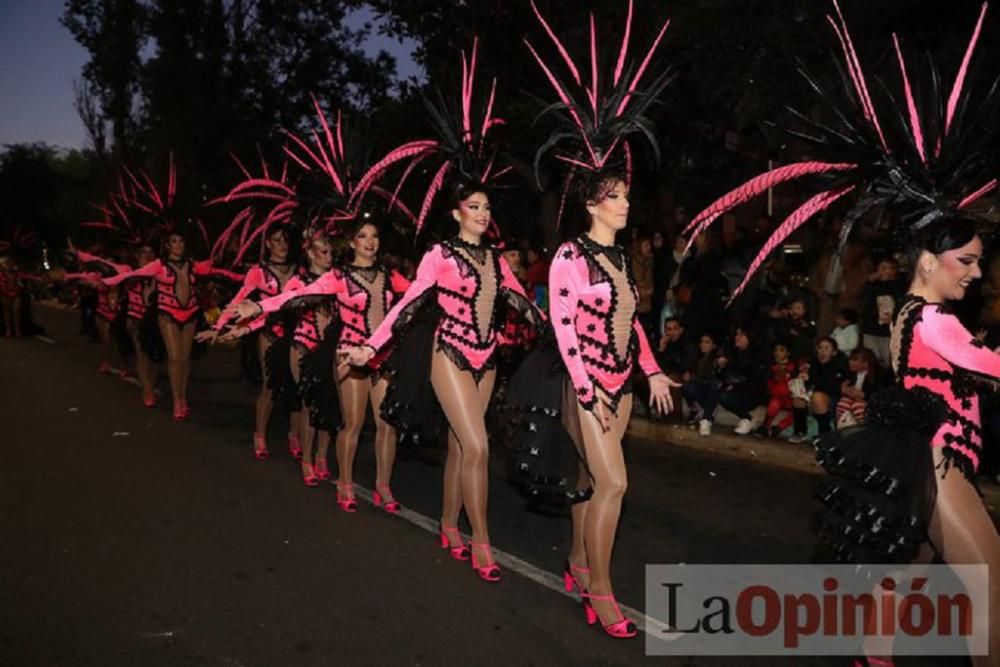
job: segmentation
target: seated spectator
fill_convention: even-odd
[[[849,373],[847,378],[841,385],[841,396],[836,406],[837,427],[841,428],[864,423],[867,398],[883,387],[885,374],[871,350],[863,347],[854,350],[849,357]]]
[[[735,329],[731,348],[717,360],[720,368],[721,389],[719,404],[740,419],[733,432],[742,435],[746,435],[752,432],[755,427],[752,416],[753,411],[767,403],[767,375],[766,364],[759,347],[752,339],[749,329],[741,326]]]
[[[809,359],[814,350],[816,332],[815,327],[807,316],[807,309],[805,300],[801,298],[794,298],[788,303],[787,318],[784,324],[784,329],[780,335],[790,346],[790,355],[793,360],[800,362]]]
[[[839,311],[835,320],[836,325],[830,336],[836,343],[840,352],[846,356],[859,346],[858,314],[856,310],[849,308],[844,308]]]
[[[682,380],[683,373],[694,365],[697,350],[686,335],[685,330],[679,319],[675,317],[670,317],[665,320],[656,355],[660,367],[667,376],[677,381]]]
[[[718,376],[718,365],[717,342],[712,334],[706,333],[700,337],[698,354],[692,367],[686,370],[683,377],[684,383],[680,392],[689,404],[698,406],[699,435],[706,436],[711,435],[711,428],[720,392],[720,384]]]
[[[862,292],[861,330],[863,335],[862,342],[865,348],[871,350],[879,363],[887,368],[891,362],[889,348],[890,327],[896,307],[908,288],[908,284],[899,277],[899,261],[890,255],[880,260],[876,272],[870,276]]]
[[[797,376],[797,364],[791,359],[789,345],[781,340],[773,345],[773,359],[767,380],[768,402],[764,427],[766,433],[772,437],[776,437],[793,423],[792,411],[793,408],[789,381]],[[775,423],[777,416],[783,411],[784,415],[779,423]]]
[[[839,400],[842,384],[847,377],[848,372],[846,358],[839,353],[837,343],[833,338],[825,337],[817,343],[814,356],[808,363],[800,365],[798,378],[802,380],[805,395],[793,396],[794,435],[789,440],[795,442],[804,442],[807,438],[807,420],[810,407],[817,422],[820,434],[831,431],[831,409]]]

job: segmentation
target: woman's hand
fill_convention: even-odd
[[[357,367],[366,366],[375,355],[375,349],[368,345],[344,348],[337,349],[337,357],[341,360],[338,366],[344,366],[349,365]]]
[[[596,401],[593,412],[603,432],[608,432],[611,427],[611,417],[609,408],[599,397]]]
[[[249,300],[245,300],[237,304],[232,304],[225,309],[224,314],[236,317],[241,320],[253,319],[264,312],[258,304]]]
[[[223,343],[233,341],[245,335],[250,332],[250,327],[231,327],[228,331],[217,337],[216,342]]]
[[[207,330],[196,333],[195,340],[200,343],[207,343],[214,344],[220,336],[220,332],[214,329]]]
[[[655,409],[662,415],[667,415],[672,411],[673,407],[671,392],[672,388],[680,387],[680,384],[672,380],[663,374],[657,374],[652,376],[648,379],[650,390],[650,408]]]

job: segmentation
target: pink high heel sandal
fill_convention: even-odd
[[[357,511],[358,505],[353,495],[353,484],[342,484],[337,481],[337,500],[336,502],[339,508],[344,511],[349,513],[353,513]],[[347,493],[342,492],[343,486],[350,490],[351,496],[349,497]]]
[[[267,460],[269,457],[269,453],[264,436],[255,434],[253,437],[254,451],[254,455],[257,460]]]
[[[440,542],[441,548],[449,550],[451,555],[455,560],[466,561],[470,559],[470,551],[468,545],[463,542],[459,531],[457,527],[446,527],[440,522],[439,527]],[[453,547],[447,533],[452,533],[457,536],[458,545]]]
[[[398,513],[401,509],[401,504],[395,500],[389,488],[376,486],[376,489],[373,493],[373,503],[376,507],[380,507],[386,512],[392,514]]]
[[[328,468],[326,457],[315,457],[314,462],[316,471],[316,475],[319,480],[324,481],[331,479],[332,476]]]
[[[288,448],[291,456],[296,459],[301,459],[303,451],[297,434],[290,434],[288,437]]]
[[[489,543],[474,543],[470,541],[468,546],[472,547],[471,554],[471,563],[473,568],[477,573],[479,577],[485,581],[493,583],[501,581],[500,567],[493,560]],[[477,548],[486,549],[488,556],[488,563],[481,566],[477,565],[477,560],[475,550]]]
[[[305,462],[301,463],[304,484],[308,487],[313,488],[319,486],[319,481],[315,472],[313,465]]]
[[[586,592],[582,592],[583,604],[588,625],[593,625],[599,621],[599,616],[591,604],[591,600],[612,600],[616,613],[621,618],[618,621],[602,626],[603,631],[608,635],[615,638],[630,638],[637,635],[638,631],[633,622],[622,614],[613,595],[593,595]]]
[[[563,575],[564,590],[568,593],[572,592],[575,587],[582,595],[584,588],[576,577],[574,573],[589,574],[589,568],[579,566],[571,562],[568,559],[564,562]]]

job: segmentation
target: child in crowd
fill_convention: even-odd
[[[803,395],[793,397],[794,434],[789,441],[799,443],[807,440],[807,424],[809,408],[811,407],[821,434],[831,431],[831,407],[836,404],[848,371],[845,357],[839,353],[837,343],[831,336],[818,340],[813,358],[807,363],[800,366],[798,376],[805,391]]]
[[[787,319],[782,337],[788,342],[790,355],[793,360],[800,362],[806,360],[813,354],[814,342],[816,331],[814,326],[807,316],[807,309],[806,302],[800,298],[796,298],[788,303]]]
[[[797,376],[797,364],[791,359],[789,345],[785,340],[774,343],[773,350],[773,358],[767,383],[768,391],[768,403],[764,427],[768,435],[775,437],[793,423],[792,413],[793,407],[789,381]],[[774,423],[777,416],[784,411],[784,415],[779,423]]]
[[[847,378],[841,385],[841,397],[836,406],[837,424],[838,428],[864,423],[867,398],[884,386],[883,373],[873,352],[866,348],[862,347],[854,350],[849,357],[849,373]]]
[[[856,310],[851,308],[844,308],[839,311],[835,320],[836,326],[829,336],[835,341],[840,352],[846,355],[851,353],[859,344],[858,314]]]

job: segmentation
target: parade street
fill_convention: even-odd
[[[98,348],[78,336],[76,312],[35,307],[47,338],[0,339],[0,544],[0,665],[317,665],[340,664],[423,665],[507,664],[848,665],[848,658],[646,658],[642,639],[614,641],[586,624],[578,601],[563,594],[557,578],[568,549],[569,520],[526,511],[522,497],[505,482],[503,453],[494,451],[489,506],[491,537],[504,572],[502,583],[488,585],[438,547],[436,529],[441,473],[436,449],[401,454],[392,489],[408,511],[393,518],[364,501],[356,515],[337,510],[332,484],[308,490],[284,447],[285,418],[275,418],[270,434],[271,460],[259,462],[251,454],[250,421],[254,389],[239,382],[235,349],[219,346],[193,365],[190,420],[172,422],[168,399],[144,410],[135,385],[97,372]],[[812,474],[705,452],[660,441],[632,438],[626,442],[630,482],[614,557],[614,582],[621,603],[640,612],[644,607],[644,566],[655,563],[803,563],[814,557]],[[375,475],[370,433],[364,433],[355,480],[369,490]],[[937,659],[896,664],[961,664]]]

